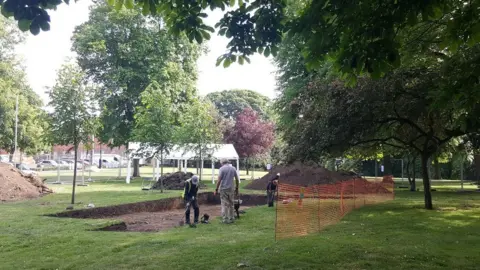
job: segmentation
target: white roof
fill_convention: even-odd
[[[239,157],[233,145],[234,144],[207,144],[203,154],[205,159],[230,159],[238,159]],[[193,145],[180,146],[176,145],[168,152],[170,153],[163,158],[166,159],[191,159],[196,158],[198,153],[195,153],[195,149]],[[136,150],[140,147],[140,143],[129,143],[129,150]],[[150,149],[145,149],[146,152],[150,151],[154,151],[154,147]]]

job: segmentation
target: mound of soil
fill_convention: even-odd
[[[26,199],[36,198],[42,195],[54,192],[46,186],[41,179],[36,176],[28,176],[24,175],[17,169],[7,164],[0,164],[0,201],[12,201]]]
[[[180,171],[178,172],[172,173],[168,173],[159,178],[152,188],[155,189],[161,189],[161,182],[163,179],[163,183],[164,189],[171,190],[183,190],[185,181],[189,179],[193,176],[193,173],[188,172],[186,173]],[[200,182],[200,188],[206,186]]]
[[[328,169],[321,167],[317,167],[311,166],[297,162],[297,163],[284,166],[276,166],[267,174],[261,178],[255,180],[246,186],[247,189],[261,190],[265,190],[269,180],[273,178],[278,173],[280,173],[280,179],[281,183],[304,186],[309,186],[321,184],[327,184],[334,183],[338,181],[347,181],[355,177],[350,173],[342,173],[329,171]]]

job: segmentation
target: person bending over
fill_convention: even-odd
[[[189,179],[185,181],[185,184],[183,196],[185,203],[185,222],[192,227],[194,227],[198,224],[199,214],[199,208],[197,200],[197,196],[199,185],[199,180],[198,176],[194,175]],[[190,221],[190,208],[193,207],[194,211],[194,220],[193,225]]]
[[[268,182],[266,190],[267,192],[267,199],[268,207],[272,207],[274,206],[275,194],[277,189],[278,181],[280,174],[278,173]]]

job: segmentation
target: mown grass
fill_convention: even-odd
[[[113,169],[104,169],[91,173],[91,177],[94,181],[101,182],[109,182],[116,181],[125,183],[127,169],[122,167],[121,177],[118,178],[119,171],[118,167]],[[267,173],[266,171],[256,171],[254,172],[250,171],[248,175],[245,170],[240,170],[240,179],[251,179],[253,177],[257,178],[261,177]],[[40,177],[47,179],[47,182],[55,182],[58,178],[57,171],[42,171],[38,172]],[[153,176],[153,168],[149,166],[145,166],[140,168],[141,179],[145,179],[146,184]],[[60,181],[71,182],[73,177],[73,170],[60,170]],[[202,176],[202,180],[211,181],[212,176],[212,172],[211,168],[204,168],[204,172]],[[176,168],[171,167],[167,167],[162,171],[165,173],[170,173],[178,171]],[[77,182],[82,181],[82,170],[77,170]],[[87,181],[89,177],[89,172],[85,171],[83,174],[84,180]],[[196,168],[188,168],[187,171],[194,173],[196,173]],[[218,169],[215,169],[215,179],[218,175]]]
[[[67,186],[56,186],[58,193],[35,200],[0,204],[0,269],[236,269],[240,262],[253,269],[477,269],[480,256],[480,193],[459,193],[443,189],[433,194],[435,210],[431,211],[423,210],[423,193],[398,190],[394,201],[362,208],[349,213],[340,223],[331,226],[320,233],[304,237],[274,241],[274,228],[275,212],[273,208],[261,207],[249,209],[239,222],[233,225],[222,225],[215,219],[212,224],[200,226],[196,229],[179,228],[157,233],[114,232],[92,231],[115,221],[110,220],[74,219],[45,217],[44,214],[62,211],[69,203],[69,191]],[[178,195],[178,191],[164,193],[140,191],[141,181],[136,180],[130,185],[119,183],[95,183],[88,187],[79,187],[77,201],[84,202],[75,206],[80,207],[92,201],[98,206],[154,199]]]

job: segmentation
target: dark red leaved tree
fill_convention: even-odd
[[[240,158],[246,158],[248,163],[248,159],[268,152],[274,144],[274,123],[262,120],[255,111],[250,108],[246,108],[237,116],[235,124],[232,128],[225,131],[225,142],[233,144]],[[248,173],[248,164],[247,166],[247,175]]]

